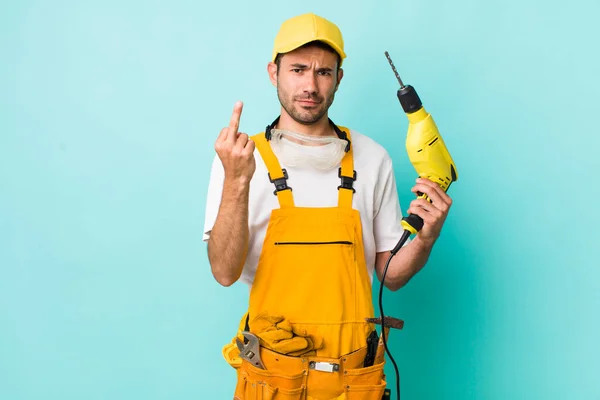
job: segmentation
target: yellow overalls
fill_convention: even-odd
[[[266,369],[260,369],[239,358],[239,353],[233,341],[222,349],[227,361],[236,368],[238,377],[234,400],[318,400],[341,399],[380,400],[386,385],[382,363],[363,368],[367,339],[375,327],[364,320],[374,316],[371,293],[371,285],[365,262],[360,216],[357,210],[352,209],[353,181],[356,177],[353,167],[352,145],[341,162],[340,175],[342,183],[338,189],[338,206],[321,208],[295,207],[292,192],[286,183],[287,173],[282,169],[265,136],[263,132],[252,137],[275,185],[280,208],[272,211],[250,296],[248,313],[242,318],[238,333],[247,329],[261,338],[260,356]],[[350,139],[348,128],[339,127]]]

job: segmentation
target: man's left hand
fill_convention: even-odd
[[[411,202],[407,212],[411,214],[415,214],[422,218],[424,223],[423,227],[418,233],[418,237],[432,245],[436,241],[440,234],[444,222],[447,216],[452,203],[451,198],[443,191],[439,185],[428,179],[418,177],[416,185],[410,190],[415,193],[420,192],[426,194],[432,202],[422,199],[416,199]]]

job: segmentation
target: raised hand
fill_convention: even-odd
[[[238,181],[243,184],[249,183],[255,171],[256,166],[254,156],[255,145],[253,141],[249,139],[248,135],[244,133],[238,132],[243,103],[239,100],[234,107],[232,115],[228,126],[222,129],[215,143],[215,149],[224,167],[225,179]]]

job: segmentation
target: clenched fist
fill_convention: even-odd
[[[253,141],[249,139],[247,134],[238,132],[240,118],[243,106],[242,102],[238,101],[235,105],[230,121],[229,126],[222,129],[215,143],[215,149],[223,165],[224,169],[225,179],[236,181],[243,184],[249,183],[255,171],[255,163],[254,154],[255,145]]]

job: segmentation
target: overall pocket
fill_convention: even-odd
[[[289,233],[271,241],[274,268],[263,279],[263,290],[268,290],[271,298],[279,298],[267,304],[259,304],[264,309],[288,316],[291,323],[302,335],[317,338],[321,344],[315,355],[325,357],[338,358],[355,350],[359,345],[355,339],[356,321],[364,321],[364,315],[371,315],[362,311],[362,304],[371,304],[371,300],[364,294],[357,291],[360,277],[356,259],[357,244],[354,236],[349,233],[333,232],[336,234],[315,233],[311,239],[310,234],[296,235]]]
[[[240,369],[236,391],[236,395],[241,400],[303,400],[305,391],[305,376],[304,371],[291,374],[287,374],[281,371],[270,371],[257,368],[244,360]]]

